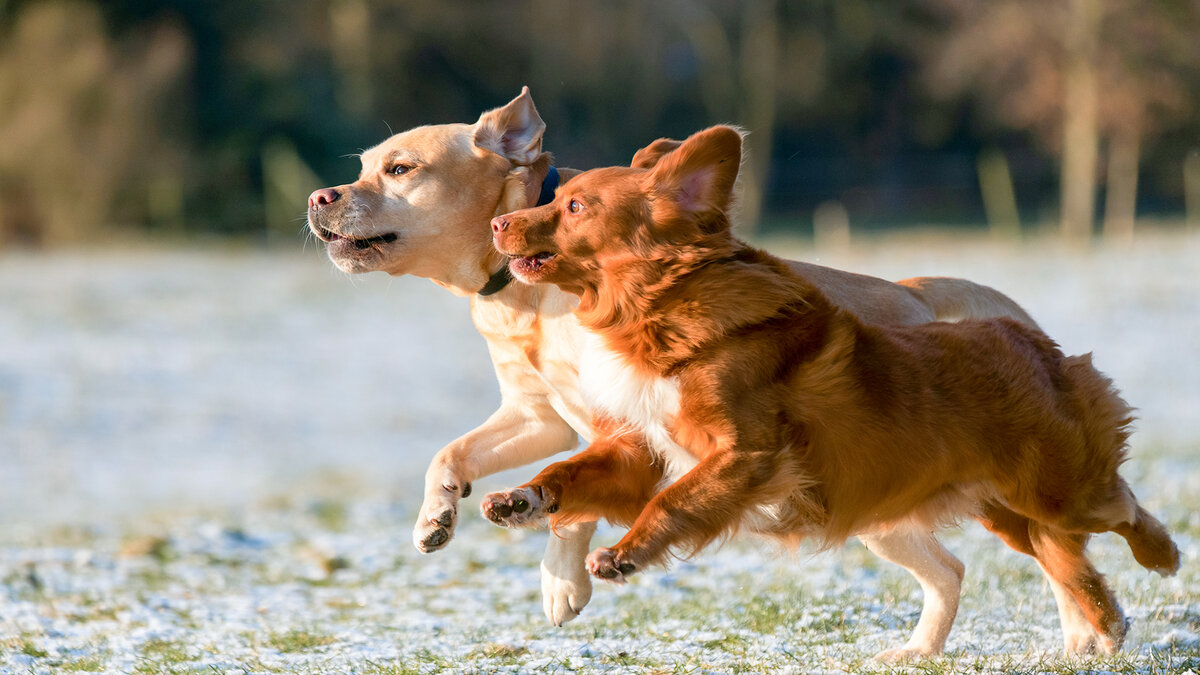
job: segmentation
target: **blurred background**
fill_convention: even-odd
[[[680,138],[715,122],[736,122],[750,131],[741,220],[747,230],[821,235],[917,224],[992,229],[1007,235],[1031,228],[1129,238],[1136,217],[1174,224],[1200,220],[1200,5],[1196,0],[739,0],[501,1],[304,0],[240,2],[186,0],[0,0],[0,245],[48,246],[91,241],[123,232],[135,236],[226,235],[298,242],[307,193],[318,186],[350,182],[358,171],[353,154],[395,132],[418,124],[474,121],[482,110],[504,104],[528,84],[548,128],[545,145],[563,165],[583,168],[627,162],[635,150],[660,135]]]

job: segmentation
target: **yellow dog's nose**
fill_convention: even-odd
[[[340,198],[340,194],[335,188],[323,188],[315,191],[311,194],[308,201],[308,205],[310,209],[316,210],[336,201]]]

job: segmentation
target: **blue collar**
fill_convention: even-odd
[[[537,201],[536,206],[541,206],[550,203],[554,198],[556,191],[559,186],[560,180],[559,174],[557,170],[554,166],[550,166],[546,176],[542,184],[540,193]]]
[[[514,279],[506,263],[495,273],[489,279],[483,288],[478,291],[478,295],[482,297],[493,295],[507,286]],[[536,206],[540,206],[550,203],[553,199],[560,182],[559,174],[556,168],[551,165],[543,182]]]

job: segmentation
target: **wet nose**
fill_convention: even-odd
[[[309,196],[308,205],[310,209],[319,209],[327,205],[336,201],[340,198],[340,194],[335,188],[323,188],[315,191]]]
[[[510,224],[508,219],[502,216],[491,219],[491,228],[494,234],[497,234],[507,230]]]

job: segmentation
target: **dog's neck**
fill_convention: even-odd
[[[599,283],[582,295],[576,314],[583,326],[603,336],[611,349],[626,356],[632,363],[658,375],[667,375],[693,358],[699,350],[721,336],[776,319],[805,313],[832,311],[832,306],[817,289],[793,273],[781,259],[729,237],[727,244],[674,247],[666,260],[643,259],[624,263],[619,269],[605,270]]]
[[[528,207],[541,206],[552,201],[560,183],[560,177],[557,168],[552,165],[552,154],[544,153],[529,167],[515,167],[506,179],[506,186],[493,217]],[[508,257],[500,253],[493,246],[489,246],[488,254],[484,256],[484,273],[489,275],[486,282],[477,292],[477,297],[485,298],[499,293],[508,287],[514,280],[508,268]],[[514,198],[525,200],[514,203]]]

